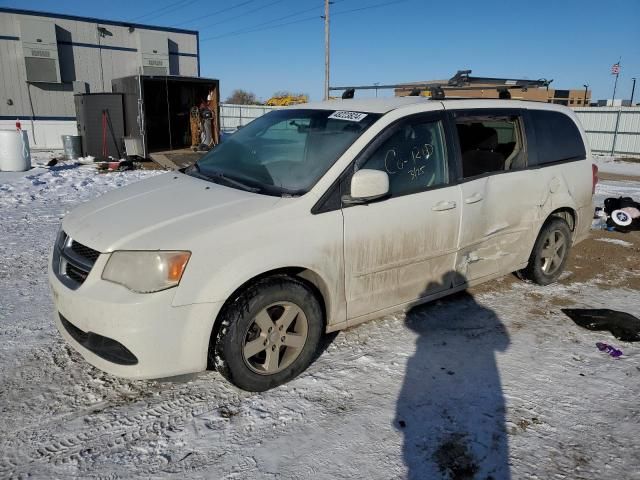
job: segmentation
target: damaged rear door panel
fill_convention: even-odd
[[[504,271],[512,271],[522,267],[526,263],[541,220],[539,204],[545,187],[527,170],[529,154],[534,144],[528,140],[524,112],[518,109],[478,109],[469,111],[453,111],[449,113],[456,126],[457,140],[460,146],[462,215],[456,270],[469,280],[475,280]]]

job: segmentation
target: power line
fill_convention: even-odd
[[[135,17],[131,20],[137,20],[150,17],[153,18],[158,17],[187,6],[194,3],[199,0],[180,0],[172,3],[148,13]]]
[[[365,10],[377,8],[391,5],[401,3],[408,1],[409,0],[396,0],[389,2],[384,2],[368,6],[353,9],[332,13],[332,16],[349,13]],[[336,1],[332,3],[337,3]]]
[[[255,12],[269,7],[282,2],[286,0],[276,0],[272,2],[256,8],[248,12],[245,12],[235,16],[224,19],[200,28],[198,30],[202,30],[207,29],[220,24],[223,23],[240,18],[245,17],[245,16]],[[318,7],[313,7],[316,8]]]
[[[266,21],[248,28],[245,28],[223,34],[218,36],[205,38],[203,41],[210,40],[216,38],[221,38],[227,36],[233,36],[237,34],[246,33],[280,26],[289,25],[295,23],[307,21],[323,17],[314,16],[308,17],[294,21],[285,23],[271,27],[261,28],[266,25],[289,18],[321,8],[322,8],[321,4],[307,9],[294,12],[287,15]],[[345,0],[336,0],[332,3],[338,3]]]
[[[232,36],[236,34],[245,33],[256,31],[256,27],[260,27],[271,24],[271,23],[283,20],[315,10],[322,8],[322,5],[316,5],[316,6],[306,9],[294,12],[284,16],[273,19],[267,21],[253,26],[248,29],[245,28],[234,31],[218,36],[205,38],[203,41],[210,40],[216,38],[221,38],[225,36]],[[298,20],[301,22],[319,18],[315,16],[310,17]],[[346,0],[334,0],[331,4],[339,3]],[[279,25],[280,26],[296,23],[296,21],[292,21],[294,22],[289,22]],[[208,28],[208,26],[202,28]]]
[[[206,15],[201,15],[185,21],[174,24],[171,26],[181,26],[186,24],[191,23],[216,15],[235,9],[253,2],[256,0],[246,0],[236,5],[232,6],[210,13]]]
[[[293,24],[300,23],[312,20],[317,20],[322,17],[315,15],[314,16],[296,20],[280,24],[274,25],[265,26],[246,30],[240,30],[221,35],[201,39],[201,42],[228,37],[235,36],[247,33],[252,33],[252,32],[265,30]],[[271,23],[270,21],[265,23]]]
[[[248,29],[243,29],[226,33],[221,35],[214,36],[201,39],[201,42],[234,36],[286,26],[299,23],[308,22],[312,20],[316,20],[323,17],[314,15],[300,19],[274,25],[267,25],[269,24],[283,19],[283,17],[265,22],[254,26]],[[332,17],[339,15],[391,5],[408,1],[406,0],[396,0],[389,2],[385,2],[358,8],[332,13]],[[307,10],[307,11],[319,8],[321,6],[317,6],[312,9]],[[295,15],[303,13],[298,11]],[[294,15],[291,14],[285,17],[290,17]]]

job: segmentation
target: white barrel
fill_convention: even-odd
[[[25,171],[31,169],[31,160],[28,136],[26,131],[22,130],[0,130],[0,171]]]

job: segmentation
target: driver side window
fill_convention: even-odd
[[[428,121],[423,118],[416,118],[400,125],[396,130],[371,156],[360,168],[380,170],[385,171],[389,176],[390,193],[392,197],[419,192],[448,183],[449,174],[448,170],[447,155],[442,122],[438,120],[434,121]]]

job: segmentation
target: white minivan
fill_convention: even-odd
[[[249,123],[185,171],[163,174],[108,193],[71,211],[64,219],[50,261],[50,277],[59,332],[88,362],[112,374],[132,378],[166,377],[214,368],[240,388],[259,392],[286,382],[302,372],[313,359],[324,334],[423,303],[515,271],[540,285],[554,282],[562,272],[570,246],[587,237],[592,219],[592,195],[597,178],[582,129],[571,110],[551,104],[505,100],[432,100],[420,97],[336,100],[275,110]]]

